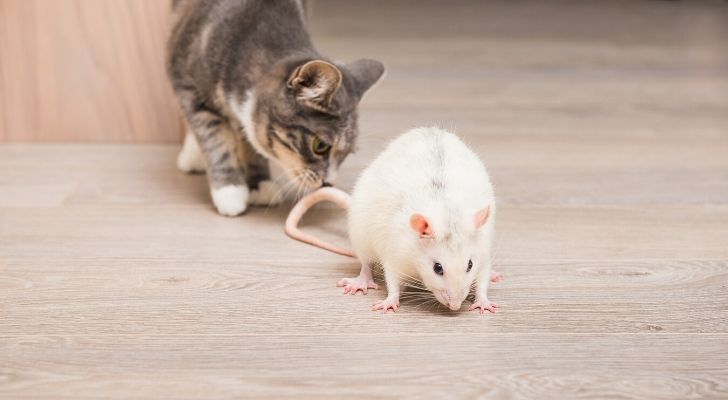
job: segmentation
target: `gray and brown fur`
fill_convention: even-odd
[[[174,22],[168,45],[167,71],[178,101],[205,157],[209,182],[212,189],[229,185],[246,185],[254,191],[261,182],[271,178],[267,158],[273,158],[287,170],[289,177],[301,180],[300,184],[312,188],[328,183],[330,166],[335,170],[353,149],[357,135],[357,106],[364,93],[383,75],[384,67],[379,61],[362,59],[346,65],[334,64],[316,51],[305,28],[303,8],[298,0],[173,0]],[[251,90],[257,98],[253,112],[254,134],[258,147],[248,138],[235,107],[243,103]],[[311,150],[314,139],[323,141],[332,147],[325,155],[317,155]]]

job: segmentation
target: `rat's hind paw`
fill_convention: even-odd
[[[394,313],[398,310],[399,306],[399,299],[394,299],[387,297],[386,299],[377,303],[372,306],[372,311],[376,311],[380,310],[384,313],[391,309]]]
[[[473,303],[468,311],[479,310],[481,314],[484,314],[486,310],[494,314],[499,307],[498,303],[494,303],[487,300],[483,301],[478,300]]]
[[[353,295],[360,291],[366,295],[369,289],[378,289],[378,285],[374,281],[372,278],[368,279],[361,276],[354,278],[342,278],[337,284],[338,287],[344,287],[344,294],[348,294]]]

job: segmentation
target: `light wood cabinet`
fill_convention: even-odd
[[[170,0],[0,0],[0,141],[103,141],[138,142],[177,141],[181,136],[181,117],[164,72],[164,51],[170,16]]]

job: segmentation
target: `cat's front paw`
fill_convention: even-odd
[[[249,204],[261,206],[276,206],[280,204],[282,200],[281,188],[274,182],[269,180],[260,182],[257,190],[250,191]]]
[[[250,194],[247,186],[239,185],[228,185],[216,189],[212,189],[211,193],[213,201],[219,213],[225,216],[236,216],[241,214],[246,210],[249,196]]]

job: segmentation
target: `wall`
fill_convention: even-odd
[[[177,141],[181,136],[181,119],[164,72],[164,50],[169,21],[170,6],[168,0],[0,0],[0,141],[81,141],[144,142]]]

